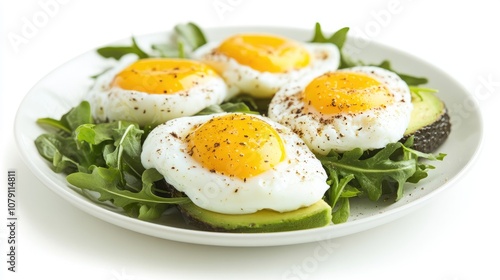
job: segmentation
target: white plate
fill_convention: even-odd
[[[146,222],[126,216],[118,210],[91,201],[78,190],[68,185],[63,175],[54,173],[46,162],[38,153],[34,144],[35,137],[45,132],[34,122],[39,118],[44,117],[58,118],[81,101],[92,81],[89,77],[103,70],[110,62],[99,57],[94,51],[86,53],[61,66],[41,80],[25,97],[17,113],[15,124],[15,134],[19,149],[25,162],[36,176],[53,191],[80,209],[103,220],[130,230],[161,238],[190,243],[227,246],[270,246],[302,243],[323,240],[347,235],[366,230],[399,218],[418,208],[425,202],[452,185],[471,165],[477,154],[481,144],[482,130],[482,123],[477,104],[468,92],[451,77],[430,64],[408,54],[373,42],[368,45],[353,38],[349,38],[346,47],[355,52],[357,58],[369,63],[378,63],[385,59],[389,59],[395,69],[401,72],[430,78],[428,87],[439,89],[439,95],[445,102],[449,108],[456,108],[459,104],[468,109],[468,117],[464,118],[460,113],[450,110],[453,127],[449,138],[438,151],[449,154],[443,162],[433,162],[437,169],[430,171],[429,177],[416,185],[408,184],[404,198],[395,203],[383,199],[376,203],[365,200],[352,201],[351,218],[347,223],[315,229],[276,233],[250,234],[217,233],[201,231],[187,227],[176,212],[168,213],[156,222]],[[305,41],[312,37],[312,30],[302,30],[283,28],[243,27],[245,28],[222,28],[206,30],[208,40],[219,40],[233,33],[247,31],[274,33]],[[140,45],[146,47],[155,42],[163,42],[168,37],[168,33],[143,36],[136,38]],[[129,43],[130,39],[115,43]]]

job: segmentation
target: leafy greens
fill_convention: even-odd
[[[173,42],[161,44],[154,44],[151,46],[152,52],[148,53],[141,49],[138,45],[134,37],[132,37],[132,42],[131,46],[110,46],[99,48],[96,52],[104,58],[112,58],[118,60],[126,54],[136,54],[139,58],[158,57],[164,57],[183,58],[188,57],[188,53],[195,50],[207,42],[205,36],[201,30],[196,24],[190,22],[185,24],[179,24],[175,26],[174,31],[175,40]]]
[[[136,123],[121,121],[95,124],[91,116],[90,106],[88,102],[84,101],[64,115],[59,120],[48,118],[39,119],[38,123],[56,132],[39,135],[35,141],[38,152],[47,160],[52,163],[52,167],[55,172],[68,174],[67,181],[71,184],[81,189],[94,191],[100,194],[98,201],[110,201],[116,206],[124,209],[129,215],[145,220],[157,219],[170,205],[190,202],[187,197],[170,198],[156,195],[154,182],[164,179],[155,169],[145,170],[140,161],[140,154],[142,150],[142,140],[143,132]]]
[[[328,182],[331,187],[327,193],[325,198],[334,209],[334,222],[337,223],[345,222],[349,214],[349,206],[348,198],[365,194],[371,201],[377,201],[386,190],[390,190],[391,193],[396,193],[396,201],[403,197],[404,185],[406,182],[417,183],[426,177],[428,169],[434,169],[434,166],[421,162],[422,159],[431,160],[443,160],[446,155],[441,153],[436,155],[419,152],[410,148],[413,144],[413,138],[411,137],[404,143],[398,142],[389,144],[384,148],[376,152],[372,155],[368,155],[358,148],[340,154],[332,151],[326,156],[318,156],[328,174]],[[341,206],[335,211],[335,207],[340,198]]]

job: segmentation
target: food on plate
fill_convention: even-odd
[[[428,79],[395,72],[387,60],[377,65],[354,62],[341,52],[349,29],[344,27],[329,37],[325,36],[317,23],[312,41],[303,43],[276,35],[251,33],[234,34],[221,42],[208,42],[200,28],[190,23],[175,27],[176,43],[152,45],[151,52],[142,51],[134,38],[131,46],[104,47],[96,51],[103,57],[116,59],[116,66],[98,76],[86,99],[63,115],[60,119],[41,118],[36,121],[55,130],[41,135],[34,141],[40,155],[48,161],[55,172],[67,173],[67,182],[83,191],[91,199],[113,203],[119,210],[143,220],[155,220],[169,209],[177,209],[189,223],[205,230],[233,232],[269,232],[305,229],[347,222],[350,217],[350,198],[387,199],[400,200],[408,183],[417,183],[428,176],[428,171],[434,168],[428,161],[444,159],[445,153],[432,154],[447,138],[450,132],[450,121],[444,102],[437,97],[434,90],[420,87]]]
[[[203,209],[223,214],[251,214],[265,209],[278,212],[288,212],[312,205],[321,200],[325,192],[329,187],[326,183],[327,176],[320,162],[299,137],[288,129],[262,116],[237,113],[225,113],[205,116],[178,118],[158,126],[150,132],[144,143],[141,158],[144,168],[154,168],[164,176],[166,182],[189,197],[194,204]]]
[[[308,77],[295,83],[283,87],[273,98],[269,107],[269,117],[274,120],[290,128],[302,138],[313,152],[324,156],[331,151],[343,152],[358,148],[365,150],[384,148],[387,144],[399,141],[402,137],[408,125],[412,109],[411,95],[407,84],[396,74],[387,70],[373,66],[359,66],[330,72],[317,76]]]
[[[224,81],[211,67],[198,61],[188,59],[168,58],[150,58],[138,59],[134,56],[124,56],[114,68],[97,77],[96,81],[87,98],[92,106],[94,117],[99,121],[110,121],[121,120],[134,121],[141,125],[159,124],[171,119],[183,116],[191,116],[209,105],[220,104],[227,96],[227,87]]]
[[[426,91],[422,91],[412,97],[413,108],[410,120],[410,123],[404,134],[404,140],[411,136],[414,138],[414,143],[412,147],[416,150],[428,153],[435,151],[448,137],[451,131],[451,124],[447,109],[443,101],[438,98],[433,92]]]
[[[340,59],[339,49],[333,44],[310,43],[300,42],[276,35],[243,33],[234,35],[221,42],[210,42],[199,48],[193,53],[193,57],[210,65],[227,81],[231,97],[239,93],[245,93],[258,98],[271,97],[280,88],[290,82],[300,78],[307,74],[314,73],[321,74],[325,72],[337,69]]]
[[[293,226],[308,228],[323,226],[330,223],[331,208],[326,204],[320,203],[308,211],[308,207],[321,201],[324,193],[329,187],[326,183],[326,174],[320,162],[299,137],[288,129],[261,116],[233,113],[181,118],[175,119],[158,126],[150,132],[143,145],[142,162],[145,168],[154,168],[162,174],[168,184],[188,196],[195,206],[189,204],[179,205],[180,210],[191,220],[196,220],[198,224],[235,231],[257,230],[262,231],[273,231]],[[291,222],[277,224],[281,217],[280,213],[287,213],[280,219],[287,219]],[[217,217],[228,217],[218,224],[214,222]],[[209,217],[215,218],[205,221]]]

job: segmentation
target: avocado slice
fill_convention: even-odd
[[[412,147],[414,149],[422,152],[429,153],[437,149],[448,137],[451,131],[451,122],[444,102],[437,97],[433,92],[420,92],[419,95],[412,94],[412,98],[413,110],[411,114],[409,126],[405,132],[402,142],[406,141],[410,136],[414,136],[414,143]]]
[[[187,222],[203,230],[223,232],[248,233],[277,232],[314,228],[329,225],[332,219],[331,213],[332,209],[323,199],[310,206],[301,208],[293,211],[280,213],[272,210],[261,210],[255,213],[234,215],[217,213],[199,207],[192,203],[177,205],[180,211]]]

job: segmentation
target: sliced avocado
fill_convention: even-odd
[[[325,201],[321,200],[311,206],[288,212],[281,213],[270,210],[261,210],[255,213],[235,215],[217,213],[200,208],[193,203],[179,205],[178,207],[187,222],[203,230],[225,232],[250,233],[287,231],[313,228],[326,226],[331,223],[332,217],[331,215],[332,209]]]
[[[414,144],[412,148],[419,151],[427,153],[434,151],[446,140],[451,131],[451,125],[449,116],[444,102],[437,97],[433,92],[420,92],[419,95],[412,94],[412,98],[413,110],[411,116],[409,125],[402,140],[403,143],[408,137],[414,135]]]

